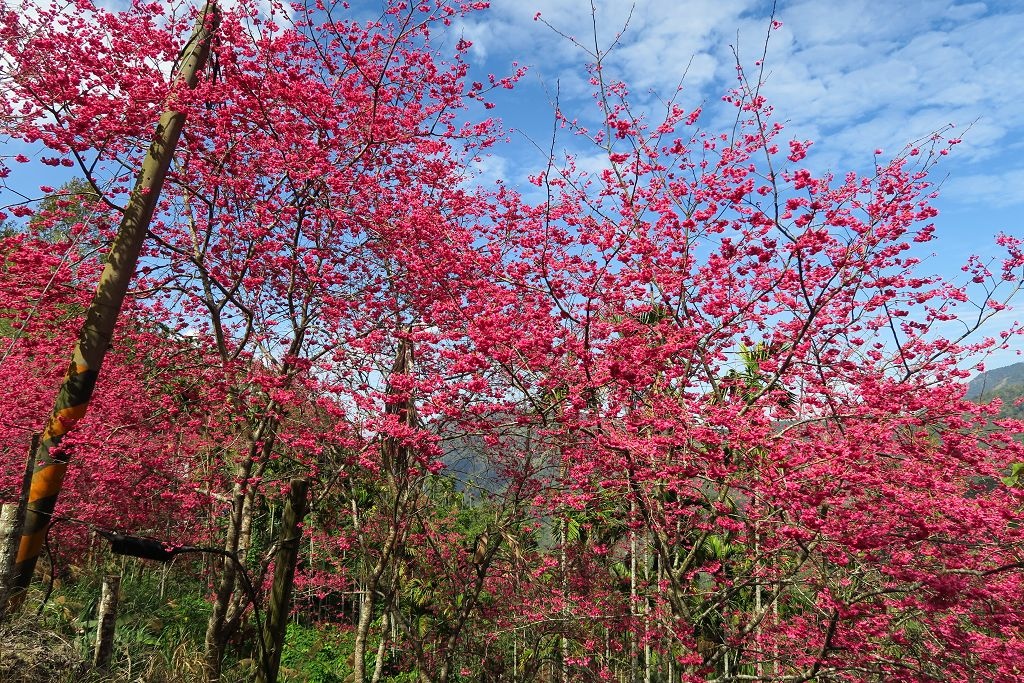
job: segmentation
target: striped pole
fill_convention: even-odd
[[[110,251],[75,347],[70,365],[62,384],[52,413],[33,453],[34,465],[24,526],[13,572],[13,594],[9,605],[15,609],[23,602],[25,591],[30,584],[67,468],[70,453],[59,447],[62,440],[86,414],[130,282],[134,275],[139,255],[185,120],[184,112],[166,111],[161,117]],[[175,82],[193,89],[210,53],[211,41],[219,16],[216,0],[208,0],[182,53]]]

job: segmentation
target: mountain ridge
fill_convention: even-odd
[[[969,382],[966,397],[971,400],[982,399],[986,397],[991,398],[997,393],[1009,387],[1019,385],[1024,386],[1024,362],[1020,362],[1011,365],[993,369],[981,373]]]

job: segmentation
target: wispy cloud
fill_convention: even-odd
[[[894,153],[906,143],[951,123],[970,129],[956,155],[957,168],[949,171],[967,186],[983,175],[993,183],[987,193],[973,192],[962,201],[981,201],[982,194],[999,195],[1001,202],[1022,203],[1018,184],[1024,165],[1003,153],[1024,138],[1024,50],[1012,49],[1024,34],[1024,8],[1015,3],[855,0],[780,0],[776,14],[785,26],[772,33],[767,59],[764,91],[793,137],[816,139],[815,164],[836,169],[865,168],[875,147]],[[653,95],[671,96],[686,70],[684,102],[692,105],[705,99],[712,105],[709,120],[715,117],[714,103],[735,81],[734,46],[747,69],[760,57],[768,27],[768,4],[758,0],[691,0],[679,3],[639,0],[633,5],[615,0],[595,0],[598,46],[609,48],[617,32],[626,27],[619,44],[605,62],[608,73],[629,83],[641,106],[654,101]],[[585,99],[591,91],[583,67],[586,53],[548,27],[545,22],[590,50],[595,42],[590,3],[579,0],[494,0],[491,11],[469,21],[464,28],[478,54],[499,65],[515,58],[533,67],[527,85],[552,91],[557,80],[563,103],[588,111]],[[540,120],[550,122],[549,103],[538,95],[535,100],[516,100],[516,108],[537,107]]]
[[[1006,207],[1024,204],[1024,168],[1016,168],[992,173],[977,173],[954,177],[946,184],[945,191],[966,201],[998,207]]]

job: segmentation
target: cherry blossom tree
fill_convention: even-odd
[[[187,5],[135,4],[120,13],[82,4],[0,14],[4,134],[46,148],[43,164],[77,167],[90,187],[88,212],[52,245],[20,233],[3,237],[4,377],[27,392],[2,398],[4,452],[23,454],[54,389],[98,262],[87,243],[103,248],[162,109],[169,104],[188,117],[91,414],[62,446],[75,455],[61,516],[218,547],[222,559],[209,576],[212,605],[205,645],[206,678],[219,681],[226,645],[250,613],[242,572],[266,576],[274,515],[285,483],[298,474],[312,479],[311,550],[300,572],[303,589],[325,602],[337,594],[354,632],[354,680],[380,680],[395,667],[430,682],[462,679],[703,681],[1016,680],[1024,636],[1016,606],[1021,588],[1020,488],[1002,482],[1007,467],[1023,460],[1019,423],[965,401],[963,381],[987,351],[1017,339],[1019,326],[992,340],[972,337],[1020,288],[1024,259],[1021,240],[1002,235],[1003,262],[966,261],[966,286],[924,273],[914,248],[934,237],[931,171],[958,141],[946,130],[913,144],[866,176],[820,174],[809,165],[810,142],[787,139],[754,79],[738,68],[735,123],[721,135],[701,128],[701,113],[670,101],[659,116],[635,108],[627,85],[608,78],[605,52],[589,55],[600,120],[587,128],[559,109],[556,123],[601,150],[605,167],[593,174],[554,158],[531,179],[540,194],[474,187],[466,167],[498,140],[494,121],[472,119],[485,86],[466,82],[467,41],[433,42],[458,15],[481,5],[388,3],[377,20],[359,21],[346,6],[222,6],[210,64],[191,91],[168,78],[196,11]],[[32,218],[43,229],[68,218],[58,203]],[[13,493],[20,457],[5,460],[5,492]],[[18,202],[3,211],[27,219],[34,207]],[[470,455],[478,468],[471,476],[457,462]],[[966,333],[949,334],[951,320],[965,321]],[[487,86],[512,87],[514,74]]]
[[[91,414],[63,446],[79,464],[65,479],[65,505],[48,540],[70,559],[87,547],[91,535],[82,522],[105,529],[129,530],[158,536],[173,544],[193,543],[208,538],[208,493],[192,475],[204,444],[194,410],[202,390],[179,378],[169,382],[167,375],[194,364],[197,349],[187,340],[177,338],[155,322],[151,311],[133,304],[126,312],[126,320],[120,331],[121,344],[110,354],[108,376]],[[45,242],[22,233],[3,238],[4,291],[11,293],[4,305],[5,336],[2,368],[6,382],[20,390],[3,393],[5,459],[2,474],[3,500],[18,500],[23,472],[40,414],[45,414],[64,370],[64,358],[85,307],[99,264],[93,251],[81,249],[82,241]],[[71,228],[77,234],[88,229],[80,222]]]
[[[320,14],[293,15],[289,8],[236,7],[223,13],[216,30],[215,65],[188,94],[168,85],[163,66],[173,61],[177,35],[194,19],[187,7],[136,6],[114,13],[87,7],[5,15],[12,71],[10,99],[27,103],[9,117],[10,135],[42,143],[58,155],[45,163],[78,165],[101,198],[115,209],[125,192],[123,169],[136,165],[156,108],[166,100],[190,122],[156,213],[137,286],[139,297],[149,297],[161,322],[204,348],[196,380],[220,398],[208,404],[203,438],[212,450],[202,477],[230,488],[224,554],[242,556],[251,547],[254,513],[274,491],[266,476],[282,477],[296,466],[318,476],[318,456],[333,445],[359,450],[362,437],[344,439],[352,421],[358,433],[392,428],[381,393],[357,379],[383,363],[392,340],[417,314],[407,301],[422,285],[425,251],[437,241],[471,242],[461,223],[479,210],[472,195],[460,189],[464,174],[455,160],[491,143],[490,124],[457,125],[454,113],[463,106],[466,42],[455,46],[450,63],[439,62],[426,41],[431,28],[472,7],[440,3],[435,6],[395,4],[370,25]],[[217,679],[224,645],[241,618],[250,597],[238,591],[237,562],[223,564],[206,644],[210,680]],[[335,419],[312,426],[300,421],[319,406]],[[118,49],[127,34],[145,51]],[[344,416],[338,405],[350,405],[357,417]],[[327,372],[345,376],[339,384],[327,380]]]
[[[563,623],[562,680],[615,675],[625,659],[635,676],[641,649],[649,681],[652,667],[669,680],[963,680],[1017,677],[1010,652],[1020,652],[1020,622],[1010,604],[1020,582],[1019,490],[998,484],[1008,465],[1019,457],[1021,425],[964,401],[965,363],[1020,333],[1017,326],[996,339],[968,340],[1019,288],[1024,262],[1017,237],[1001,236],[1007,257],[999,264],[966,263],[975,290],[921,273],[911,245],[933,239],[930,170],[959,141],[940,132],[907,148],[868,177],[816,175],[804,165],[811,143],[784,138],[759,90],[740,69],[740,87],[728,98],[737,108],[735,127],[720,135],[698,129],[700,113],[669,103],[663,119],[652,122],[632,109],[627,84],[608,82],[598,53],[591,76],[603,120],[589,131],[560,111],[560,120],[605,152],[607,167],[594,175],[554,164],[534,178],[549,200],[523,213],[505,249],[515,287],[545,296],[552,319],[539,324],[524,316],[478,336],[491,360],[508,359],[507,372],[526,397],[555,396],[557,407],[542,425],[562,463],[559,496],[542,502],[538,515],[567,515],[588,531],[589,541],[563,534],[551,590],[525,619]],[[629,590],[609,585],[616,566],[629,568]],[[579,624],[599,616],[609,621],[603,636]],[[944,322],[960,317],[968,331],[950,338]],[[606,567],[606,580],[594,580],[594,565]]]

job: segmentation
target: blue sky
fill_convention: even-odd
[[[1024,3],[929,0],[779,0],[775,15],[784,25],[772,33],[767,52],[765,94],[786,126],[783,137],[815,140],[808,163],[818,170],[871,172],[876,148],[893,156],[908,143],[952,123],[956,126],[949,136],[964,138],[933,176],[942,182],[936,240],[927,245],[925,270],[963,281],[959,268],[971,252],[995,257],[994,236],[999,232],[1024,237]],[[640,107],[671,95],[685,72],[683,104],[707,103],[703,126],[717,131],[735,111],[719,105],[721,96],[735,81],[735,45],[745,66],[750,68],[763,52],[772,3],[764,0],[637,0],[634,4],[613,0],[594,0],[596,23],[588,0],[492,0],[491,9],[464,22],[457,29],[474,44],[470,56],[484,71],[507,73],[513,60],[531,69],[514,91],[494,94],[495,114],[516,130],[511,145],[497,150],[482,166],[483,178],[500,177],[526,191],[525,176],[543,166],[552,135],[552,94],[558,89],[562,109],[583,115],[595,111],[584,67],[588,55],[554,30],[592,45],[595,22],[599,44],[604,48],[626,27],[604,66],[628,84]],[[555,150],[593,154],[562,133]],[[997,354],[986,361],[989,367],[1020,361],[1014,350]],[[1020,313],[1008,312],[996,317],[985,330],[992,334]]]

